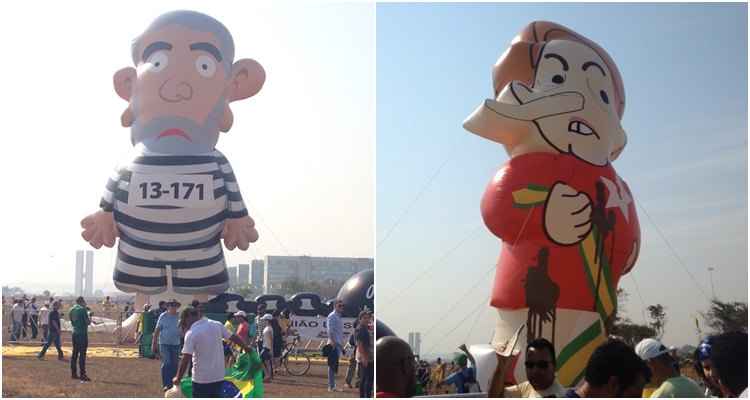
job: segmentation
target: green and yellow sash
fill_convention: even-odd
[[[584,240],[579,243],[578,248],[591,293],[596,300],[596,309],[600,318],[565,346],[560,352],[557,358],[557,366],[558,380],[563,386],[570,387],[578,383],[583,376],[587,362],[596,347],[605,342],[606,338],[605,331],[603,324],[614,311],[616,304],[615,288],[612,283],[611,268],[604,250],[600,258],[596,260],[596,254],[597,244],[601,239],[595,226]],[[529,208],[544,204],[550,190],[543,186],[530,184],[525,188],[516,191],[512,193],[514,208]],[[599,284],[598,297],[596,291],[597,278],[600,280]],[[602,277],[597,277],[601,270]]]

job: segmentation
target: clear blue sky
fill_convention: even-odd
[[[548,20],[564,24],[601,44],[615,60],[623,76],[628,98],[623,123],[630,143],[614,166],[651,218],[638,208],[643,237],[641,255],[633,275],[624,277],[621,284],[630,295],[624,309],[632,320],[643,323],[642,308],[659,302],[666,307],[668,318],[664,340],[671,346],[697,342],[693,317],[706,309],[711,290],[707,266],[715,266],[714,287],[721,300],[747,301],[747,9],[745,4],[622,4],[381,4],[377,6],[377,265],[377,310],[380,318],[404,338],[410,330],[423,332],[422,351],[451,352],[460,342],[477,343],[489,341],[495,319],[494,310],[481,305],[488,295],[499,250],[497,239],[483,227],[479,210],[481,196],[494,171],[508,159],[501,147],[462,130],[461,121],[484,99],[491,96],[491,67],[519,30],[532,20]],[[697,280],[697,284],[687,275],[678,258]]]

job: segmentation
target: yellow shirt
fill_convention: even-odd
[[[565,388],[555,379],[550,387],[544,390],[540,391],[535,390],[531,384],[527,381],[514,386],[506,387],[504,397],[529,398],[558,397],[565,397]]]

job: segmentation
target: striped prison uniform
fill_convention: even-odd
[[[248,214],[230,164],[221,152],[216,151],[200,155],[153,155],[141,153],[126,166],[117,170],[116,174],[109,179],[100,206],[104,211],[112,211],[119,233],[118,253],[113,278],[116,287],[120,290],[131,293],[157,294],[168,290],[167,265],[171,266],[171,276],[173,291],[183,294],[195,294],[200,293],[221,294],[230,286],[220,239],[226,218],[242,218]],[[129,204],[129,185],[134,174],[172,176],[178,181],[180,176],[191,175],[210,175],[213,179],[213,201],[205,202],[199,207],[184,207],[169,205],[137,205]]]

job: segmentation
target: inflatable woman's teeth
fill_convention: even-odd
[[[466,130],[504,146],[510,158],[490,182],[481,202],[482,215],[487,226],[501,241],[502,249],[496,272],[491,303],[499,313],[494,342],[505,343],[522,324],[526,324],[526,341],[541,337],[550,340],[556,348],[558,380],[565,386],[573,386],[580,378],[592,350],[607,337],[607,330],[616,305],[616,290],[620,277],[634,267],[640,247],[640,230],[633,197],[627,185],[616,173],[611,164],[622,153],[627,141],[621,122],[625,104],[624,85],[615,63],[603,48],[572,30],[552,22],[538,21],[525,26],[493,68],[495,98],[484,100],[463,124]],[[522,360],[516,360],[510,379],[521,382],[526,377]]]
[[[234,41],[226,27],[212,17],[192,11],[173,11],[160,16],[132,43],[131,53],[134,66],[121,69],[114,76],[115,92],[129,104],[121,116],[122,125],[130,128],[135,154],[129,162],[118,168],[108,181],[99,210],[82,220],[83,238],[96,248],[103,246],[112,247],[119,237],[116,263],[113,278],[116,287],[126,293],[158,294],[170,289],[177,293],[195,295],[220,294],[230,286],[220,239],[230,251],[236,247],[244,250],[259,238],[244,203],[237,179],[227,158],[215,148],[221,132],[226,132],[232,127],[233,117],[229,103],[253,96],[260,91],[265,80],[265,72],[259,63],[251,59],[234,60]]]

